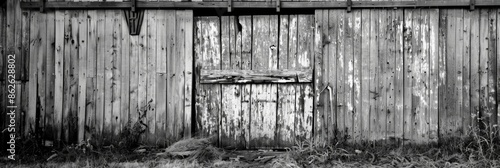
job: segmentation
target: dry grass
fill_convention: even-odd
[[[403,146],[390,144],[386,142],[351,144],[343,142],[338,142],[331,144],[319,141],[308,141],[302,142],[284,152],[266,151],[227,151],[214,147],[209,138],[189,138],[175,143],[163,150],[159,148],[141,146],[133,148],[129,145],[105,148],[101,147],[94,147],[90,144],[84,143],[77,145],[70,145],[60,149],[49,149],[41,148],[31,154],[23,153],[22,160],[8,165],[0,165],[0,167],[214,167],[218,168],[227,167],[288,167],[292,168],[301,167],[500,167],[500,140],[497,132],[472,132],[468,138],[457,138],[442,140],[442,144],[415,145],[407,144]]]

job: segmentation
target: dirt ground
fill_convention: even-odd
[[[126,168],[139,167],[214,167],[218,168],[225,167],[354,167],[500,167],[500,142],[492,141],[479,141],[475,139],[454,139],[446,141],[442,144],[420,145],[401,145],[374,143],[367,143],[355,145],[341,144],[330,145],[325,143],[306,142],[285,150],[231,150],[216,148],[204,139],[190,139],[176,143],[167,148],[159,148],[147,146],[141,146],[130,149],[108,146],[97,148],[86,145],[71,145],[60,149],[42,148],[36,148],[19,154],[19,158],[14,162],[8,161],[4,155],[0,160],[0,167],[122,167]]]

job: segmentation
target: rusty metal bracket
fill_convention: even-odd
[[[475,4],[476,4],[475,0],[470,0],[470,4],[468,5],[470,5],[470,9],[471,11],[475,10]]]
[[[280,12],[281,5],[281,1],[279,0],[277,0],[276,3],[276,11],[279,12]]]
[[[125,18],[127,22],[127,25],[129,29],[129,34],[132,35],[139,35],[144,17],[144,10],[137,10],[137,9],[134,11],[125,9],[124,12]]]
[[[351,12],[352,8],[352,3],[353,5],[352,0],[347,0],[346,4],[347,2],[347,12]]]
[[[228,12],[232,12],[232,0],[228,0],[228,5],[227,10]]]

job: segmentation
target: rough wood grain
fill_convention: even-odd
[[[498,56],[497,41],[497,14],[498,14],[497,10],[490,9],[489,14],[488,24],[489,28],[488,40],[488,58],[487,65],[488,77],[487,82],[488,86],[487,95],[488,107],[487,114],[489,117],[489,132],[492,133],[498,131],[499,127],[497,121],[498,114],[497,113],[497,99],[496,95],[497,89],[496,91],[497,75],[497,62],[496,60]]]
[[[328,25],[327,45],[328,51],[328,55],[323,57],[327,60],[327,64],[323,66],[327,68],[327,74],[326,80],[329,85],[331,89],[328,94],[328,103],[326,107],[324,107],[328,109],[327,113],[328,115],[328,143],[336,142],[335,141],[337,133],[337,98],[336,100],[337,94],[337,70],[338,66],[337,61],[338,52],[337,54],[338,46],[337,38],[338,30],[338,25],[337,27],[338,18],[337,16],[338,10],[329,10]]]
[[[378,52],[379,44],[378,39],[379,23],[378,19],[379,15],[379,10],[370,10],[370,26],[369,28],[370,32],[369,39],[370,43],[369,60],[369,72],[370,70],[369,77],[370,75],[369,84],[369,107],[370,105],[369,120],[370,134],[369,140],[376,140],[377,136],[379,133],[379,129],[377,125],[378,121],[378,107],[377,105],[379,97],[380,90],[378,86],[379,75],[378,60],[379,59]]]
[[[395,11],[394,18],[395,39],[395,55],[394,72],[395,70],[394,77],[394,111],[395,119],[394,117],[395,133],[395,138],[400,145],[403,142],[404,126],[404,113],[403,109],[404,105],[404,77],[405,79],[404,72],[404,39],[403,35],[404,19],[404,12],[401,10]]]
[[[105,17],[104,41],[103,39],[104,45],[104,53],[103,57],[104,63],[104,109],[104,120],[102,136],[103,136],[103,143],[110,143],[113,139],[113,122],[114,118],[113,107],[113,75],[114,68],[113,65],[113,61],[115,57],[115,50],[113,40],[114,42],[114,28],[115,24],[114,23],[116,16],[114,15],[114,11],[110,10],[105,10],[106,19]]]
[[[78,97],[77,101],[78,123],[77,122],[78,130],[78,135],[77,133],[78,142],[81,142],[85,140],[84,136],[85,134],[86,109],[87,85],[86,87],[87,81],[86,82],[87,77],[87,46],[88,40],[87,42],[88,32],[88,17],[86,11],[79,11],[78,29],[79,39],[77,42],[79,44],[78,51],[78,68],[79,66],[78,75]]]
[[[439,104],[438,99],[439,65],[439,57],[438,53],[439,41],[438,43],[439,35],[439,9],[433,9],[429,12],[430,14],[429,19],[429,34],[430,38],[429,45],[429,75],[429,108],[430,106],[429,115],[429,141],[435,143],[437,142],[438,138],[438,118],[439,120],[438,110]]]
[[[96,97],[97,91],[96,93],[97,87],[97,63],[96,65],[97,57],[97,22],[98,18],[96,10],[89,10],[87,18],[88,26],[86,34],[87,36],[87,49],[86,72],[86,93],[85,100],[86,98],[85,110],[86,114],[85,129],[85,134],[84,136],[85,140],[94,140],[95,136],[96,122]]]
[[[286,69],[282,70],[202,70],[200,76],[201,76],[200,83],[205,84],[215,83],[224,84],[232,84],[265,83],[312,83],[313,69],[300,70]]]
[[[196,100],[196,129],[199,135],[202,136],[211,137],[214,143],[219,141],[219,119],[221,107],[221,87],[219,84],[207,85],[199,85],[199,78],[198,80]],[[201,69],[205,69],[216,70],[221,68],[220,47],[220,38],[217,38],[220,34],[219,30],[220,26],[218,17],[200,17],[199,21],[201,25],[200,31],[201,36],[199,42],[194,44],[200,45],[201,53],[196,60],[196,70],[198,74]]]
[[[488,68],[489,44],[489,10],[487,9],[480,10],[479,33],[479,47],[480,45],[479,54],[479,107],[480,105],[479,112],[479,129],[485,129],[489,124],[489,117],[488,112],[489,114],[488,105]]]
[[[250,140],[250,147],[256,148],[257,147],[270,147],[274,145],[276,123],[277,91],[277,86],[272,84],[251,84],[251,91]],[[252,35],[252,69],[260,70],[269,69],[277,69],[277,48],[278,42],[277,31],[278,21],[277,16],[253,16]]]
[[[313,117],[314,121],[313,129],[314,135],[314,140],[317,142],[321,142],[325,140],[324,135],[328,133],[324,129],[327,122],[325,117],[325,94],[320,93],[323,87],[324,89],[326,84],[324,81],[325,69],[323,66],[325,63],[324,56],[328,54],[328,48],[324,47],[324,41],[328,32],[326,28],[328,24],[328,20],[324,23],[325,18],[328,18],[328,13],[321,10],[316,10],[314,20],[315,24],[314,31],[314,60],[315,58],[314,66],[318,68],[314,75],[314,86],[315,86],[314,90],[315,94],[314,99],[314,109],[315,109]],[[303,31],[298,33],[304,33]]]
[[[147,109],[146,116],[146,122],[148,126],[146,133],[146,141],[150,143],[155,143],[156,115],[157,104],[156,95],[156,74],[157,70],[156,67],[157,61],[156,59],[157,55],[156,50],[158,46],[157,43],[158,34],[157,30],[158,18],[158,10],[148,10],[147,24],[147,30],[148,30],[146,38],[147,40],[146,50],[147,52],[146,56],[147,60],[147,75],[146,79],[147,83],[146,96]]]
[[[192,92],[193,88],[192,89],[193,83],[193,49],[192,51],[193,45],[193,10],[186,10],[182,16],[183,18],[183,22],[181,26],[184,28],[184,34],[183,38],[185,39],[183,47],[184,52],[185,56],[184,64],[184,90],[183,88],[184,94],[184,111],[183,109],[184,116],[183,129],[184,133],[183,137],[187,138],[192,136],[192,119],[193,121],[192,112],[192,96],[193,96]]]
[[[54,103],[54,127],[53,131],[56,144],[61,141],[62,126],[63,116],[63,97],[64,89],[63,91],[64,80],[63,76],[64,72],[64,36],[65,30],[64,32],[65,27],[64,22],[65,22],[64,17],[64,11],[55,11],[55,38],[54,69],[54,73],[55,71],[54,78],[55,82],[54,83],[54,102],[60,102],[58,103]]]
[[[39,28],[38,27],[39,39],[40,45],[34,56],[38,57],[37,64],[37,91],[36,96],[37,106],[37,112],[39,116],[38,121],[38,128],[36,134],[44,136],[46,131],[45,125],[46,107],[45,101],[46,103],[46,87],[47,81],[46,77],[47,69],[47,60],[45,56],[47,53],[47,43],[48,39],[47,34],[47,15],[37,14],[38,18]]]
[[[362,22],[361,14],[361,10],[355,10],[354,13],[353,24],[354,28],[353,35],[353,46],[354,50],[353,55],[353,96],[353,112],[352,110],[353,123],[352,134],[353,142],[360,142],[362,125],[361,124],[362,120],[361,118],[362,108],[361,85],[361,75],[362,67],[361,65],[362,61],[361,57],[362,51],[362,47],[354,47],[357,46],[362,46],[361,38],[362,38],[361,22]]]
[[[295,86],[288,84],[278,84],[278,105],[277,114],[276,141],[277,139],[276,146],[285,146],[294,145],[295,141],[294,141],[295,107]],[[289,36],[292,32],[290,19],[290,15],[279,15],[279,24],[280,30],[278,53],[278,69],[282,70],[292,68],[292,65],[288,64],[292,61],[289,60],[289,40],[290,42]]]
[[[104,47],[105,45],[105,27],[106,29],[105,11],[97,11],[97,16],[103,16],[97,18],[96,29],[96,43],[97,47],[96,52],[96,117],[95,134],[97,140],[103,140],[104,119],[104,115],[105,83],[105,63],[104,65],[106,51]]]
[[[387,40],[386,43],[387,45],[386,50],[387,54],[386,58],[386,65],[384,74],[386,82],[385,87],[386,85],[386,109],[385,113],[387,117],[386,123],[386,139],[392,142],[395,138],[395,114],[394,93],[395,85],[394,80],[395,70],[396,48],[395,50],[396,44],[396,34],[395,11],[387,11],[387,17],[386,22],[387,26],[386,35]]]
[[[370,85],[370,54],[371,47],[370,44],[370,35],[371,37],[370,28],[370,21],[371,11],[367,9],[362,11],[361,26],[362,33],[361,34],[361,44],[362,48],[361,53],[361,75],[360,79],[361,85],[361,99],[360,103],[361,105],[361,109],[359,109],[360,114],[360,118],[359,123],[361,130],[360,134],[361,134],[360,140],[367,140],[371,137],[369,132],[370,128],[370,91],[369,93]]]
[[[337,87],[336,91],[337,95],[337,107],[336,105],[337,111],[337,140],[345,140],[347,137],[345,127],[346,106],[344,96],[345,98],[345,87],[344,83],[345,79],[344,74],[345,70],[345,66],[344,62],[345,58],[345,53],[344,49],[346,40],[345,39],[345,30],[346,24],[345,18],[346,12],[342,10],[338,11],[337,11],[338,25],[337,23],[338,29],[338,33],[336,38],[337,40],[337,67]]]
[[[173,11],[158,11],[157,14],[156,27],[157,25],[157,37],[156,35],[157,44],[155,48],[156,50],[156,68],[155,72],[156,78],[156,94],[155,92],[156,100],[156,111],[155,120],[156,124],[155,131],[155,144],[162,146],[169,145],[166,140],[167,136],[166,132],[167,118],[167,79],[167,74],[168,60],[168,51],[174,49],[168,46],[168,38],[172,38],[172,34],[176,31],[165,31],[169,25],[167,20],[171,22],[175,22],[175,16]],[[173,66],[174,64],[170,64]]]
[[[446,63],[447,45],[446,40],[447,42],[447,37],[448,13],[448,9],[441,9],[439,13],[439,37],[438,64],[439,79],[438,90],[438,99],[439,105],[438,109],[439,113],[439,137],[445,137],[447,131],[446,128],[446,117],[442,117],[447,115],[447,109],[445,105],[446,99],[446,74],[447,76],[446,67]]]
[[[129,121],[129,117],[130,113],[129,109],[130,99],[130,65],[138,62],[130,62],[130,50],[131,46],[130,39],[130,35],[126,20],[124,19],[123,12],[119,11],[117,23],[121,26],[119,32],[117,32],[122,34],[117,34],[120,38],[117,39],[117,43],[120,44],[118,49],[120,54],[116,56],[121,57],[121,64],[117,65],[121,67],[120,71],[121,75],[120,77],[121,85],[120,90],[116,91],[120,93],[121,100],[119,104],[119,112],[120,118],[119,116],[120,121],[118,124],[118,128],[114,129],[118,131],[118,136],[124,130],[127,125]]]

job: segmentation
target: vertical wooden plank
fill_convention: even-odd
[[[98,142],[104,139],[103,135],[104,123],[105,117],[104,119],[105,101],[105,60],[105,38],[106,18],[106,14],[104,10],[98,10],[96,20],[97,18],[96,27],[96,46],[97,44],[96,53],[96,94],[95,127],[95,132]]]
[[[324,108],[327,108],[328,122],[328,143],[331,143],[335,141],[337,133],[337,99],[336,101],[337,93],[337,66],[338,68],[337,60],[338,52],[337,54],[338,46],[337,38],[338,30],[338,25],[337,27],[338,19],[337,14],[339,10],[329,10],[328,23],[327,45],[328,49],[328,55],[323,57],[328,61],[323,66],[326,70],[328,75],[326,76],[326,80],[329,84],[331,91],[325,93],[328,101],[328,105]]]
[[[438,40],[439,36],[439,9],[431,9],[429,13],[429,33],[430,37],[429,50],[429,83],[430,87],[429,88],[429,108],[430,106],[429,115],[429,141],[436,143],[438,139],[438,118],[439,120],[438,111],[439,104],[438,100],[439,68],[439,63],[438,48],[439,44]]]
[[[241,107],[241,99],[239,96],[238,85],[222,85],[222,104],[221,115],[220,138],[224,141],[220,141],[220,145],[228,148],[234,148],[238,145],[237,138],[238,137],[237,133],[238,129],[237,127],[239,119],[239,111]],[[231,40],[235,37],[234,32],[234,24],[231,24],[231,18],[228,16],[221,16],[221,54],[222,70],[240,69],[237,67],[233,67],[231,62],[235,59],[233,54],[235,53],[234,48],[234,40]]]
[[[250,119],[251,124],[250,131],[250,147],[269,147],[274,145],[276,123],[276,104],[277,86],[272,84],[251,84],[251,112]],[[252,69],[256,70],[261,69],[263,70],[268,69],[277,69],[277,38],[278,40],[277,33],[278,20],[277,16],[254,16],[252,28],[253,33],[252,48]],[[257,39],[268,39],[263,41]]]
[[[167,136],[169,143],[175,142],[179,138],[179,134],[178,128],[176,115],[177,115],[176,109],[174,109],[175,105],[174,93],[179,93],[175,91],[179,87],[174,87],[176,82],[175,79],[176,67],[178,57],[176,57],[178,50],[176,49],[177,43],[176,34],[177,34],[176,30],[178,21],[176,21],[177,17],[174,10],[167,12],[166,22],[170,23],[167,27],[167,35],[166,33],[167,39],[167,72],[166,76],[167,84],[167,116],[166,114],[167,120]]]
[[[105,20],[104,39],[104,54],[103,56],[104,64],[104,117],[103,134],[102,132],[103,139],[103,143],[108,143],[113,140],[113,109],[113,69],[114,49],[113,45],[114,37],[114,24],[115,16],[113,10],[106,10],[105,12],[106,16]]]
[[[470,31],[471,21],[470,19],[473,12],[465,10],[464,12],[463,35],[463,64],[462,71],[463,87],[463,91],[462,96],[463,102],[461,106],[462,110],[461,119],[462,117],[462,125],[463,135],[468,135],[470,130],[471,122],[471,116],[470,118],[471,111],[470,107],[471,103],[470,99],[471,95],[470,86],[470,78],[471,80],[470,71],[470,63],[471,59],[470,48]]]
[[[241,34],[241,43],[242,45],[241,50],[241,68],[244,70],[248,70],[252,68],[252,41],[251,43],[252,37],[252,16],[242,16],[238,19],[242,29]],[[241,107],[242,125],[243,133],[242,138],[246,147],[250,147],[250,117],[251,97],[250,99],[251,93],[251,85],[243,85],[242,88],[242,100]]]
[[[25,115],[26,115],[24,134],[26,136],[35,131],[36,113],[36,105],[37,87],[36,83],[37,75],[37,71],[36,67],[37,61],[37,57],[35,56],[38,51],[38,47],[40,46],[38,28],[39,30],[38,18],[35,13],[31,13],[30,18],[30,46],[30,56],[33,55],[30,59],[29,66],[29,79],[33,79],[28,82],[28,92],[29,96],[28,101],[28,110]]]
[[[298,65],[297,60],[298,47],[297,49],[298,41],[298,15],[289,15],[288,40],[288,54],[287,59],[282,60],[280,57],[278,61],[286,61],[287,65],[289,69],[297,69]],[[289,86],[289,93],[288,93],[291,97],[290,104],[293,103],[293,107],[289,106],[293,109],[292,113],[294,115],[290,122],[294,125],[290,128],[292,132],[292,138],[295,144],[303,141],[299,138],[301,134],[298,134],[299,128],[298,124],[301,120],[299,109],[300,109],[299,99],[298,95],[301,93],[299,92],[300,86],[296,84]]]
[[[353,127],[352,129],[353,135],[352,135],[354,142],[360,142],[361,136],[361,127],[362,129],[361,121],[362,123],[361,115],[362,111],[361,83],[361,75],[362,67],[361,65],[362,61],[361,57],[362,51],[362,47],[354,47],[357,46],[362,46],[361,40],[362,36],[361,25],[361,10],[355,10],[354,12],[353,25],[354,29],[353,34],[353,45],[354,49],[353,56],[353,108],[352,112],[353,118]]]
[[[489,27],[488,42],[488,59],[487,63],[488,77],[487,81],[488,85],[487,95],[488,105],[487,116],[490,116],[489,120],[490,124],[489,123],[490,134],[498,130],[494,130],[499,128],[497,121],[497,100],[496,93],[497,73],[497,60],[496,62],[497,54],[497,40],[496,42],[497,36],[497,11],[490,8],[489,15],[489,19],[488,23]]]
[[[405,17],[404,40],[404,93],[403,97],[404,101],[404,107],[403,111],[404,115],[404,131],[403,140],[412,140],[412,107],[412,91],[413,61],[413,54],[412,50],[413,50],[412,44],[413,32],[413,9],[405,9]]]
[[[112,96],[111,100],[112,110],[112,117],[111,121],[113,138],[118,141],[118,137],[120,130],[120,124],[122,119],[121,112],[121,93],[120,93],[123,81],[121,81],[122,77],[122,69],[121,64],[123,56],[121,49],[122,48],[121,43],[121,38],[122,24],[121,26],[122,21],[120,16],[121,12],[120,10],[113,10],[112,13],[113,18],[112,22],[113,26],[112,39],[113,37],[111,54],[112,56],[112,76],[111,80]]]
[[[80,11],[79,21],[79,40],[76,42],[79,44],[78,51],[78,62],[79,66],[78,77],[78,131],[78,142],[84,141],[84,133],[86,114],[86,104],[87,104],[86,100],[87,78],[86,74],[87,66],[87,31],[88,19],[87,21],[88,16],[86,11]]]
[[[362,33],[361,37],[362,41],[361,47],[362,48],[361,59],[361,103],[360,115],[361,119],[360,121],[361,131],[361,140],[365,141],[370,138],[369,129],[370,129],[369,125],[370,121],[370,91],[369,93],[370,79],[370,47],[370,9],[362,9],[362,28],[361,26]]]
[[[143,22],[140,34],[139,35],[137,43],[138,75],[138,84],[137,103],[138,101],[137,110],[138,108],[137,114],[138,120],[136,121],[148,124],[147,116],[148,106],[147,94],[148,64],[147,54],[149,42],[148,44],[149,27],[148,29],[149,23],[149,19],[144,19]],[[147,135],[146,131],[145,133],[141,135],[141,142],[147,142]],[[149,18],[149,12],[144,11],[144,18]],[[147,131],[147,128],[143,128]]]
[[[22,18],[21,22],[22,26],[22,42],[21,46],[22,46],[21,54],[23,58],[24,64],[23,64],[21,77],[22,79],[23,80],[27,81],[30,75],[29,71],[30,57],[30,25],[31,21],[30,20],[31,16],[30,11],[23,11],[22,14]],[[21,128],[20,131],[21,135],[24,135],[26,116],[27,111],[28,113],[29,88],[28,90],[29,82],[24,82],[23,82],[22,87],[21,108],[21,112],[25,115],[20,115],[21,122],[19,124]]]
[[[470,81],[471,93],[471,111],[470,115],[472,128],[475,129],[479,128],[478,126],[478,122],[480,107],[479,101],[480,93],[479,77],[480,75],[479,67],[480,49],[480,37],[479,39],[480,31],[480,19],[479,10],[471,11],[471,23],[470,38],[471,44],[470,59],[470,71],[471,77]]]
[[[412,92],[412,138],[417,143],[423,143],[423,139],[421,136],[423,131],[423,116],[425,116],[425,112],[423,108],[425,102],[423,102],[423,82],[422,84],[423,75],[421,71],[424,54],[423,51],[423,45],[422,40],[425,34],[422,34],[423,24],[422,16],[424,12],[420,9],[416,9],[413,13],[413,36],[412,43],[413,51],[412,49],[413,58],[413,62],[412,66],[414,72],[412,78],[412,83],[413,87]]]
[[[297,39],[297,55],[296,60],[297,69],[307,69],[311,68],[315,65],[314,60],[314,54],[312,54],[314,51],[314,16],[310,15],[297,15],[297,32],[298,30]],[[301,122],[297,123],[298,127],[299,128],[295,128],[296,135],[298,135],[299,140],[307,140],[312,138],[312,133],[314,121],[313,120],[314,93],[314,89],[312,84],[305,84],[299,85],[300,89],[297,87],[297,93],[296,98],[298,98],[297,102],[299,102],[299,107],[297,108],[299,116]]]
[[[447,71],[446,70],[446,57],[447,53],[448,23],[448,15],[449,9],[440,9],[439,31],[439,47],[438,66],[439,66],[438,70],[439,74],[438,95],[439,95],[438,99],[439,105],[438,109],[439,113],[439,122],[438,120],[439,126],[439,137],[444,137],[447,131],[446,126],[447,107],[446,104],[447,96],[445,95],[447,87],[446,80]]]
[[[499,54],[498,48],[500,47],[500,43],[497,41],[500,41],[500,23],[498,20],[499,17],[500,19],[500,11],[497,11],[498,15],[497,16],[497,26],[496,30],[497,30],[496,42],[497,46],[496,49],[497,54],[496,65],[496,85],[495,83],[496,87],[496,109],[497,125],[500,125],[500,102],[499,104],[500,98],[500,58],[498,55]],[[500,131],[500,126],[497,126],[497,131]],[[496,60],[491,60],[494,61]],[[500,132],[499,133],[500,135]]]
[[[331,117],[328,112],[331,111],[329,107],[330,106],[329,99],[329,94],[328,90],[324,90],[323,94],[319,94],[320,91],[328,85],[331,85],[328,83],[329,69],[327,66],[329,62],[329,48],[328,44],[330,40],[329,37],[329,10],[322,10],[323,16],[321,23],[322,23],[322,39],[321,43],[322,51],[322,60],[318,60],[314,55],[314,63],[317,64],[317,62],[321,61],[322,68],[321,66],[322,79],[320,79],[324,86],[320,86],[315,92],[319,97],[319,101],[315,103],[319,106],[320,104],[323,108],[322,113],[321,131],[323,132],[321,136],[322,142],[328,143],[328,138],[330,133],[329,130],[329,125],[332,125],[331,121]],[[318,46],[319,44],[313,44]],[[313,63],[313,67],[317,67],[314,65]]]
[[[394,17],[395,41],[395,62],[394,67],[395,65],[394,87],[394,111],[395,119],[394,117],[395,131],[395,136],[398,143],[402,143],[403,138],[404,124],[404,110],[403,112],[404,104],[404,78],[405,80],[404,71],[404,39],[403,35],[404,17],[404,10],[397,10]]]
[[[167,31],[167,18],[169,16],[168,21],[172,21],[172,18],[175,19],[172,11],[158,11],[157,16],[157,35],[156,58],[156,97],[156,112],[155,119],[156,117],[155,140],[156,145],[164,146],[169,145],[166,143],[167,133],[166,135],[167,105],[167,67],[169,62],[167,62],[167,56],[172,56],[167,54],[167,50],[172,50],[175,48],[170,48],[170,46],[167,46],[168,42],[168,37],[172,38],[171,34],[176,33],[171,31]],[[168,32],[171,35],[167,35]]]
[[[47,80],[46,78],[47,68],[47,60],[44,55],[47,54],[47,15],[38,15],[38,24],[41,24],[39,30],[38,28],[39,33],[40,47],[38,48],[37,55],[38,59],[37,66],[38,75],[37,76],[37,84],[38,90],[37,97],[37,101],[39,113],[38,114],[40,118],[38,118],[38,125],[41,130],[37,130],[37,134],[44,135],[46,127],[45,126],[46,105],[45,103],[46,101],[45,88]]]
[[[146,114],[147,122],[148,127],[146,133],[147,142],[153,144],[155,143],[156,115],[156,106],[157,102],[156,97],[156,71],[157,73],[156,64],[156,53],[158,33],[157,32],[157,24],[158,10],[150,10],[146,11],[148,14],[147,21],[148,19],[147,28],[148,29],[147,36],[147,90],[146,94],[147,106],[147,110]]]
[[[387,11],[387,21],[386,19],[387,29],[386,35],[387,41],[387,52],[385,72],[384,73],[386,81],[386,111],[384,112],[387,116],[386,135],[387,140],[391,140],[391,141],[395,139],[395,118],[394,89],[395,89],[394,84],[395,67],[396,51],[395,46],[396,48],[396,38],[395,15],[395,11]]]
[[[96,125],[96,102],[97,70],[96,57],[97,59],[97,22],[98,18],[96,10],[88,10],[87,21],[88,26],[86,34],[87,34],[87,45],[86,76],[86,83],[85,110],[86,114],[85,123],[85,129],[84,140],[95,140],[96,132],[95,133]]]
[[[64,16],[64,40],[63,44],[64,44],[63,50],[64,48],[62,63],[63,61],[63,100],[69,100],[70,98],[69,85],[70,81],[69,76],[70,65],[71,57],[70,58],[71,45],[70,47],[71,42],[70,38],[69,38],[71,34],[71,22],[70,18],[72,13],[69,11],[65,11]],[[62,134],[63,140],[61,141],[68,142],[69,138],[69,129],[63,129],[65,128],[69,128],[69,121],[70,105],[70,101],[63,101],[62,121],[62,125],[61,129],[63,130]]]
[[[130,41],[130,35],[126,20],[124,19],[123,12],[118,11],[118,23],[120,23],[121,27],[119,31],[121,38],[117,39],[117,43],[122,45],[117,49],[120,50],[120,55],[116,55],[121,58],[121,80],[120,78],[121,84],[120,91],[121,97],[119,115],[120,115],[120,119],[118,131],[121,133],[129,121],[129,117],[130,113],[129,109],[130,101],[130,63],[131,65],[130,58],[130,50],[131,46]],[[132,63],[138,63],[134,62]]]
[[[455,68],[456,66],[455,72],[451,72],[456,74],[456,83],[455,87],[456,87],[455,95],[457,100],[455,106],[456,112],[454,120],[455,120],[454,129],[455,131],[454,136],[459,136],[463,135],[463,127],[462,118],[463,112],[462,114],[463,96],[463,66],[464,54],[463,50],[464,46],[464,29],[463,31],[464,25],[464,10],[460,9],[457,12],[456,25],[455,30],[456,28],[456,49],[457,49],[455,58]]]
[[[54,130],[53,128],[54,135],[54,139],[58,145],[61,140],[61,136],[63,116],[63,97],[64,89],[63,91],[64,81],[63,75],[64,65],[64,34],[65,24],[64,15],[65,15],[64,11],[59,10],[55,12],[55,44],[54,63],[55,61],[54,70],[55,73],[54,78],[55,82],[54,83],[54,103],[54,119]]]
[[[221,87],[219,84],[207,85],[198,85],[198,87],[196,105],[197,109],[196,114],[196,129],[200,136],[211,137],[212,142],[219,142],[219,119],[221,107]],[[202,37],[199,42],[201,53],[196,60],[197,69],[198,74],[201,69],[214,70],[221,69],[220,40],[220,21],[218,17],[203,17],[199,20],[201,25],[200,29]]]
[[[337,44],[337,66],[338,64],[337,71],[337,87],[336,91],[337,95],[337,128],[338,130],[337,135],[337,139],[340,141],[346,140],[347,136],[345,128],[346,105],[344,97],[345,97],[345,74],[345,66],[344,62],[345,58],[345,51],[344,51],[346,39],[345,37],[346,17],[345,19],[346,12],[343,10],[337,11],[338,13],[337,17],[338,21],[337,27],[338,25]]]
[[[129,85],[130,89],[129,96],[129,116],[128,123],[131,127],[139,121],[139,113],[140,107],[138,103],[139,87],[139,64],[141,59],[139,59],[139,51],[141,48],[139,40],[143,37],[146,30],[145,26],[147,22],[143,21],[140,34],[135,36],[130,36],[129,63]]]
[[[193,75],[193,35],[193,10],[186,10],[182,16],[184,19],[182,25],[184,32],[184,45],[182,49],[184,50],[184,90],[184,111],[183,109],[184,115],[184,123],[183,129],[184,133],[184,137],[191,137],[192,127],[192,104],[192,99],[193,93],[192,95]]]
[[[23,23],[24,17],[20,8],[16,7],[19,5],[20,1],[15,1],[15,19],[14,19],[16,23],[14,27],[15,32],[14,39],[15,42],[11,45],[15,46],[14,51],[16,58],[16,75],[15,79],[17,80],[16,85],[16,92],[15,105],[18,107],[16,111],[18,115],[15,116],[16,125],[15,126],[16,133],[16,137],[21,137],[22,133],[22,113],[23,109],[22,94],[24,90],[22,90],[24,78],[26,80],[24,68],[26,64],[25,56],[26,57],[23,53],[23,31],[27,31],[25,23]],[[50,136],[52,136],[52,130],[50,129]],[[51,122],[50,124],[51,129],[53,124]],[[0,61],[0,68],[2,65]],[[1,93],[0,96],[4,96]],[[52,139],[52,137],[49,138]],[[4,58],[6,57],[1,57]],[[3,134],[6,135],[8,134]]]
[[[45,124],[45,136],[44,134],[45,139],[53,140],[54,134],[53,130],[54,120],[54,89],[55,80],[54,82],[55,76],[55,36],[55,12],[51,11],[46,14],[47,20],[47,25],[46,34],[47,38],[46,47],[46,55],[44,59],[46,59],[46,75],[45,73],[46,83],[45,94],[46,100],[45,104],[46,110],[45,121],[44,126]]]
[[[46,106],[45,102],[46,102],[45,88],[47,80],[46,79],[46,70],[47,65],[45,55],[47,51],[47,15],[43,14],[38,14],[38,24],[40,24],[39,30],[39,35],[40,45],[37,51],[36,50],[37,54],[34,54],[38,57],[37,66],[37,74],[38,72],[37,79],[37,104],[38,108],[37,109],[39,117],[38,120],[38,126],[40,130],[37,129],[37,135],[44,135],[45,131],[45,124]]]
[[[354,70],[353,64],[354,48],[353,44],[354,30],[354,12],[346,13],[344,22],[345,26],[345,47],[344,45],[345,57],[344,64],[345,72],[344,76],[345,80],[344,83],[345,95],[344,99],[345,103],[345,127],[346,135],[349,137],[348,140],[349,141],[353,140],[353,115],[354,111],[353,102],[353,90],[354,92],[353,83],[353,74]]]
[[[328,12],[325,17],[323,10],[316,10],[314,19],[315,23],[314,36],[314,65],[317,69],[315,70],[314,79],[315,92],[314,101],[315,102],[314,106],[315,110],[313,115],[314,121],[313,129],[314,137],[315,141],[319,142],[323,141],[323,134],[327,134],[324,129],[325,118],[324,114],[326,109],[324,108],[325,104],[325,96],[321,96],[320,92],[326,85],[323,80],[325,74],[325,68],[323,68],[324,61],[323,56],[328,54],[327,48],[325,49],[323,44],[325,40],[324,38],[328,32],[325,32],[327,24],[323,23],[323,18],[328,18]],[[299,30],[298,34],[306,33]]]
[[[376,140],[377,136],[379,133],[379,129],[377,124],[378,122],[378,107],[377,105],[380,93],[380,90],[378,86],[379,75],[378,60],[379,56],[378,55],[379,45],[378,39],[379,23],[378,19],[379,15],[379,10],[372,9],[370,12],[370,16],[369,20],[370,24],[369,31],[370,31],[369,38],[370,47],[369,54],[369,77],[370,75],[369,82],[369,140]]]
[[[176,31],[181,33],[177,33],[176,41],[177,45],[176,50],[177,55],[181,56],[177,61],[175,69],[175,78],[171,78],[179,85],[176,87],[174,101],[175,101],[174,108],[176,112],[176,116],[175,117],[177,121],[175,125],[176,133],[180,139],[184,133],[183,125],[184,117],[185,117],[184,110],[184,99],[185,71],[184,73],[185,66],[186,50],[184,49],[185,45],[185,34],[189,32],[185,32],[185,22],[187,18],[185,11],[176,11],[177,23]],[[219,47],[220,50],[220,46]]]
[[[79,47],[80,35],[79,28],[80,21],[81,11],[72,11],[70,20],[71,22],[71,31],[70,40],[71,38],[70,45],[70,56],[69,79],[69,86],[70,98],[66,100],[70,100],[69,109],[69,142],[74,143],[78,141],[78,85],[79,63]]]
[[[288,84],[278,84],[278,98],[277,121],[276,134],[277,146],[289,146],[294,145],[294,131],[295,109],[295,86]],[[291,26],[289,20],[289,15],[279,15],[280,22],[279,23],[280,30],[278,53],[278,69],[290,69],[293,67],[289,63],[289,45],[289,30]]]
[[[429,62],[429,44],[430,40],[429,27],[430,24],[429,19],[430,13],[429,15],[430,10],[421,10],[421,47],[422,53],[420,69],[421,79],[421,86],[420,91],[421,89],[420,101],[422,105],[422,110],[423,114],[421,114],[420,119],[421,134],[418,136],[424,141],[422,142],[427,143],[429,139],[428,134],[429,136],[429,125],[430,127],[429,118],[429,85],[430,87],[429,80],[429,67],[430,69]]]
[[[479,36],[479,43],[480,47],[479,54],[479,100],[480,109],[479,110],[480,114],[479,115],[479,129],[486,129],[489,124],[489,119],[490,119],[488,115],[489,111],[488,106],[488,67],[489,45],[489,9],[480,9]]]
[[[389,53],[387,49],[387,40],[388,38],[386,34],[388,30],[387,24],[388,26],[387,19],[387,11],[383,10],[379,13],[378,21],[379,19],[379,45],[378,49],[379,55],[378,65],[379,73],[378,88],[380,89],[378,93],[380,96],[377,103],[378,109],[378,113],[377,111],[378,116],[377,125],[378,132],[376,136],[378,140],[385,140],[387,131],[387,105],[386,107],[387,99],[387,93],[388,87],[387,82],[387,74],[386,70]]]

